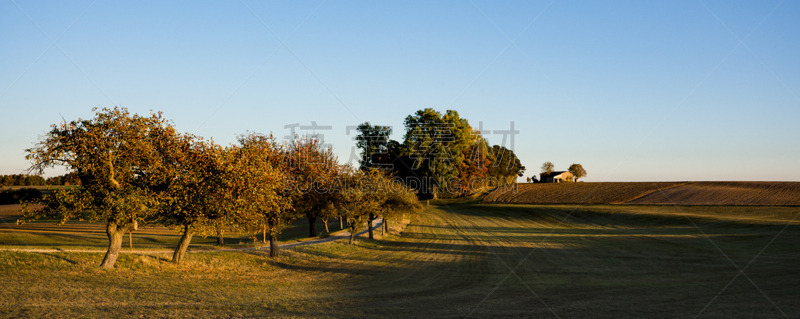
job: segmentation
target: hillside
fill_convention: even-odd
[[[664,190],[663,193],[652,193],[627,203],[629,204],[660,205],[676,204],[683,205],[800,205],[800,183],[796,182],[695,182]]]
[[[541,204],[616,204],[628,202],[652,193],[660,189],[666,189],[685,184],[686,182],[613,182],[587,183],[520,183],[517,190],[499,189],[484,197],[483,203]]]
[[[538,204],[625,204],[652,205],[765,205],[788,206],[800,205],[800,183],[795,182],[607,182],[601,183],[558,183],[518,184],[517,191],[497,190],[487,195],[482,202],[487,203]]]

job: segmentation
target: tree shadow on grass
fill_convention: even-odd
[[[60,255],[51,253],[41,253],[42,255],[51,257],[65,261],[73,265],[77,265],[78,263],[78,262]]]

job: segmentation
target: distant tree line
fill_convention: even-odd
[[[19,174],[5,175],[0,175],[0,186],[32,186],[55,185],[80,185],[80,181],[75,173],[70,173],[68,174],[51,177],[46,179],[38,175]]]
[[[46,180],[42,177],[37,175],[17,174],[13,174],[11,175],[0,175],[0,186],[37,186],[46,185]]]
[[[77,173],[69,173],[62,175],[46,178],[46,185],[65,185],[63,186],[72,185],[82,185]]]
[[[487,140],[454,110],[448,110],[443,114],[431,108],[426,108],[408,116],[404,120],[405,132],[402,143],[388,138],[393,131],[389,126],[371,125],[368,121],[358,126],[357,145],[361,150],[360,165],[362,169],[370,168],[386,170],[410,187],[414,188],[424,197],[431,198],[464,196],[490,188],[516,182],[516,178],[523,176],[525,168],[513,151],[503,146],[497,145],[490,146]]]
[[[171,260],[181,262],[194,235],[216,235],[220,240],[227,229],[238,228],[270,242],[270,256],[278,256],[278,239],[282,229],[295,219],[306,217],[309,221],[309,236],[317,236],[314,220],[337,218],[351,230],[351,244],[356,231],[365,227],[369,229],[369,238],[373,239],[372,222],[378,218],[384,219],[384,232],[389,221],[401,219],[403,214],[421,209],[416,192],[386,171],[367,167],[359,169],[339,164],[330,148],[325,148],[316,136],[297,136],[289,142],[279,143],[270,135],[250,133],[238,136],[238,144],[222,146],[192,134],[177,132],[171,122],[163,118],[161,112],[143,116],[129,113],[126,108],[94,109],[96,117],[86,120],[80,119],[51,126],[51,130],[32,148],[27,150],[27,158],[32,164],[30,172],[41,174],[45,169],[57,166],[65,167],[80,182],[78,187],[52,189],[40,199],[26,202],[19,224],[43,218],[56,219],[59,225],[73,219],[105,222],[109,245],[101,267],[112,268],[121,250],[122,236],[144,224],[159,224],[176,229],[182,235]]]

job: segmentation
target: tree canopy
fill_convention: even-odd
[[[270,255],[274,257],[278,255],[278,244],[277,239],[284,225],[295,218],[291,197],[292,187],[291,181],[285,183],[290,177],[289,172],[283,163],[283,149],[279,146],[271,135],[252,133],[238,137],[241,146],[231,148],[228,159],[228,177],[230,185],[229,189],[233,202],[229,209],[234,211],[237,224],[254,233],[262,230],[265,236],[269,235],[270,247]]]
[[[357,147],[361,150],[361,158],[359,162],[361,169],[374,168],[388,168],[388,164],[382,163],[380,156],[389,154],[389,138],[392,133],[392,129],[388,126],[372,125],[367,121],[357,126],[358,135],[355,138]]]
[[[574,180],[576,182],[577,182],[579,177],[580,178],[587,176],[587,172],[586,171],[582,166],[581,164],[573,164],[569,167],[568,171],[573,174]]]
[[[27,152],[26,158],[31,162],[30,176],[1,177],[0,183],[44,183],[40,176],[45,169],[58,166],[67,168],[67,175],[50,178],[47,182],[56,185],[71,184],[77,187],[55,188],[40,198],[32,198],[25,203],[20,224],[42,218],[56,219],[59,225],[73,219],[104,222],[109,243],[101,267],[112,268],[120,252],[123,235],[146,223],[156,223],[173,228],[182,235],[172,257],[177,264],[183,261],[193,235],[216,232],[220,243],[223,227],[236,227],[255,236],[262,232],[265,243],[269,239],[271,256],[278,256],[278,239],[283,228],[294,220],[304,217],[309,220],[309,236],[316,236],[315,220],[320,217],[326,222],[332,217],[346,218],[351,231],[351,241],[356,232],[381,217],[386,231],[389,220],[402,220],[404,214],[421,210],[418,198],[421,190],[427,196],[455,196],[471,192],[470,184],[459,182],[496,176],[519,177],[525,169],[510,150],[497,146],[490,147],[484,138],[475,133],[467,121],[451,110],[442,114],[432,109],[421,110],[406,118],[405,140],[401,143],[389,139],[392,128],[364,123],[358,127],[357,146],[363,150],[360,168],[340,165],[331,148],[324,147],[320,138],[310,135],[281,144],[271,135],[252,133],[239,136],[237,145],[221,146],[192,134],[177,132],[171,122],[164,119],[160,112],[141,117],[122,107],[94,109],[95,117],[53,125],[49,133]],[[417,188],[418,184],[408,183],[403,177],[429,177],[433,187]],[[368,227],[369,239],[373,238],[372,227]]]
[[[45,217],[57,219],[59,224],[74,219],[106,222],[106,232],[109,239],[109,246],[101,267],[112,268],[117,258],[121,245],[122,235],[150,219],[156,212],[159,201],[159,189],[164,180],[164,164],[162,160],[168,145],[177,135],[172,125],[158,113],[145,117],[131,114],[124,108],[103,109],[95,110],[95,118],[87,120],[81,119],[52,126],[50,132],[43,137],[35,147],[28,149],[26,158],[31,162],[30,171],[40,174],[48,167],[64,166],[70,171],[76,173],[83,186],[69,189],[55,189],[40,200],[44,207],[36,208],[27,205],[19,223]]]
[[[362,150],[362,169],[373,168],[381,168],[389,170],[407,185],[418,191],[419,196],[430,198],[435,197],[452,197],[468,195],[490,187],[512,182],[526,170],[512,150],[497,145],[491,146],[481,133],[471,127],[467,119],[461,118],[458,112],[451,110],[441,113],[429,107],[407,116],[404,121],[405,131],[402,143],[387,138],[392,133],[388,127],[375,125],[366,122],[358,126],[357,146]]]
[[[543,163],[541,167],[541,173],[547,175],[553,173],[554,169],[554,165],[553,163],[548,161],[548,162]]]

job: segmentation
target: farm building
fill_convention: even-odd
[[[544,173],[540,174],[540,183],[558,183],[564,181],[573,181],[573,174],[567,171],[558,171],[556,172],[552,172],[548,174]]]

